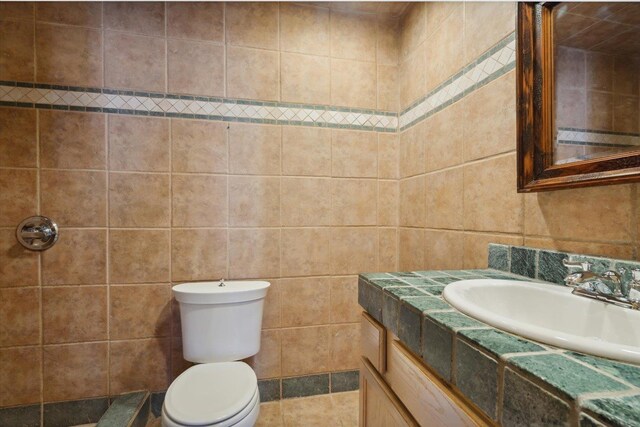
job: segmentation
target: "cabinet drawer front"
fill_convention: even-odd
[[[361,357],[360,382],[360,414],[359,423],[360,427],[419,427],[416,422],[375,369],[369,360]]]
[[[418,359],[406,350],[391,334],[387,339],[387,370],[384,377],[394,392],[403,403],[420,425],[432,427],[485,426],[491,425],[473,410],[468,403],[455,394],[439,379],[425,368]]]
[[[361,355],[368,359],[379,373],[384,373],[386,368],[386,333],[385,328],[365,312],[363,312],[361,322]]]

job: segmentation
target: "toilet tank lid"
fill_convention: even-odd
[[[224,362],[196,365],[188,369],[175,379],[167,391],[164,403],[166,413],[173,420],[183,425],[198,426],[219,423],[236,415],[249,405],[257,390],[257,378],[253,370],[246,364],[242,362]]]
[[[218,304],[246,302],[264,298],[271,283],[264,281],[225,281],[221,287],[221,282],[194,282],[175,285],[172,289],[174,296],[178,302],[193,304]]]

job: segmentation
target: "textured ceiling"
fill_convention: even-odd
[[[315,5],[329,8],[333,10],[342,10],[375,14],[393,16],[400,16],[408,6],[409,2],[382,1],[380,2],[311,2]]]
[[[554,8],[555,23],[554,21],[556,43],[563,46],[594,51],[616,54],[640,54],[640,3],[610,3],[598,2],[588,3],[582,2],[580,3],[562,3]]]

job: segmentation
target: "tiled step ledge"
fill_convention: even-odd
[[[98,422],[96,427],[145,427],[149,418],[150,408],[150,393],[146,392],[136,392],[123,395],[116,398]]]
[[[359,276],[359,304],[371,315],[396,334],[405,345],[443,379],[455,387],[489,417],[501,425],[523,425],[640,426],[640,367],[554,348],[504,332],[462,314],[441,298],[442,291],[447,284],[460,280],[479,278],[561,281],[565,273],[560,261],[567,256],[573,260],[588,259],[602,270],[617,266],[638,267],[638,263],[550,251],[490,244],[490,269],[476,270],[426,271],[364,274]]]

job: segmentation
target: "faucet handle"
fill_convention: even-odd
[[[591,271],[592,266],[594,265],[590,262],[586,261],[570,262],[568,258],[564,258],[562,262],[565,267],[572,268],[581,268],[581,271],[586,272]]]

